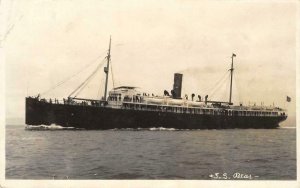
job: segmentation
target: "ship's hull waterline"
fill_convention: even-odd
[[[92,129],[94,130],[99,129],[103,130],[108,129],[139,128],[146,128],[159,127],[181,129],[213,129],[254,128],[256,129],[261,128],[267,129],[274,128],[278,128],[280,122],[285,120],[288,116],[239,116],[215,115],[180,113],[149,111],[142,111],[130,109],[116,109],[105,107],[85,106],[65,104],[56,104],[39,101],[33,98],[26,98],[26,125],[47,125],[56,124],[65,127],[83,128],[88,130]]]

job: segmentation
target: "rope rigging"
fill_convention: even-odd
[[[221,91],[220,93],[221,89],[219,86],[217,90],[216,88],[215,91],[211,94],[211,98],[214,98],[219,100],[220,101],[226,101],[227,98],[229,93],[229,86],[230,74],[228,74],[228,77],[224,80],[225,84],[223,88],[222,89],[222,93]],[[221,86],[224,84],[220,85]]]
[[[65,79],[61,81],[54,86],[47,90],[41,93],[40,95],[44,95],[57,88],[73,78],[77,75],[81,73],[86,70],[92,65],[96,63],[98,59],[100,59],[103,55],[105,53],[103,53],[91,61],[90,62],[92,63],[90,63],[86,66],[81,69],[77,72]]]
[[[239,75],[237,70],[236,72],[233,76],[234,82],[236,83],[235,86],[236,84],[236,89],[239,101],[240,102],[241,102],[243,101],[243,97],[240,89],[241,87],[240,88]]]
[[[99,98],[101,97],[102,89],[104,88],[100,87],[104,85],[104,77],[101,77],[100,86],[99,84],[97,95],[96,97]]]
[[[115,88],[114,79],[113,70],[112,65],[112,61],[110,61],[110,66],[111,64],[110,69],[111,67],[111,72],[112,78],[113,88]]]
[[[96,74],[97,71],[94,73],[93,74],[88,81],[86,81],[84,85],[79,89],[77,93],[74,94],[76,95],[72,98],[76,98],[81,92],[88,84],[91,79],[92,81],[92,79]]]
[[[92,78],[93,78],[99,69],[104,63],[106,59],[105,57],[102,61],[92,73],[93,74],[89,75],[87,79],[83,82],[72,92],[71,93],[68,97],[70,97],[75,93],[76,93],[75,97],[72,98],[74,98],[84,89],[91,79]]]
[[[201,93],[207,93],[216,87],[220,82],[224,80],[224,79],[228,73],[227,71],[219,78],[221,79],[219,79],[213,84],[201,90],[204,91]]]
[[[230,75],[229,73],[228,76],[223,78],[223,79],[219,81],[218,85],[216,85],[214,89],[210,92],[209,96],[212,97],[213,97],[216,92],[220,90],[219,89],[223,84],[226,80],[227,81],[227,80]],[[229,82],[225,82],[227,83]]]

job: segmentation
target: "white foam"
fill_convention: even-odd
[[[281,129],[296,129],[296,127],[278,127]]]
[[[118,128],[110,129],[108,130],[117,131],[146,131],[144,130],[149,131],[173,131],[182,130],[180,129],[171,128],[157,127],[147,128],[143,128],[137,127],[139,128]],[[186,130],[188,130],[187,128]]]
[[[30,130],[57,130],[72,129],[77,129],[73,127],[65,127],[58,125],[54,124],[48,125],[41,124],[43,125],[27,125],[25,128],[25,129]]]
[[[174,131],[179,129],[171,128],[157,127],[153,127],[148,129],[151,131]]]

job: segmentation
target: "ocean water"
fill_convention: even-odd
[[[199,180],[220,179],[241,179],[268,180],[296,180],[296,129],[279,129],[269,130],[259,129],[207,130],[181,131],[160,129],[142,130],[115,130],[97,131],[75,130],[25,130],[25,126],[18,126],[6,125],[6,179],[194,179]]]

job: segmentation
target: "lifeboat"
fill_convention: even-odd
[[[163,104],[164,102],[164,98],[156,97],[147,97],[143,99],[145,100],[143,101],[145,101],[149,104]]]
[[[205,106],[205,103],[203,102],[189,101],[187,101],[187,105],[190,107],[201,107]]]
[[[185,101],[181,99],[170,99],[167,101],[168,105],[175,105],[179,106],[184,105]]]

